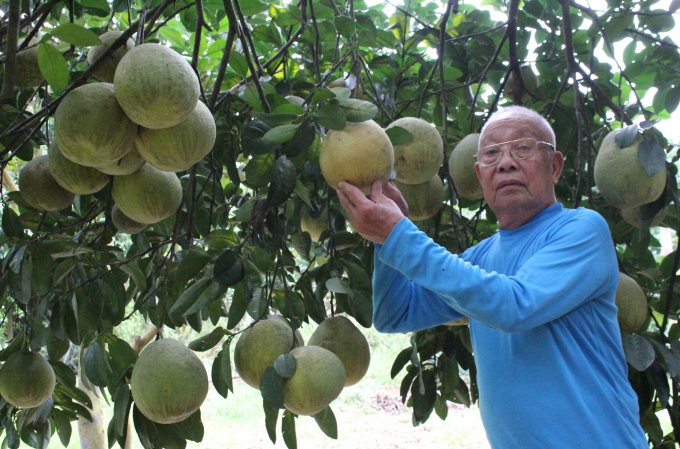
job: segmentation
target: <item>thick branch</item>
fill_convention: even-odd
[[[21,10],[20,0],[10,0],[9,10],[8,13],[9,17],[7,43],[5,49],[6,55],[3,79],[2,91],[0,93],[0,103],[7,103],[11,102],[14,96],[14,90],[16,78],[16,62],[17,46],[19,31],[19,26]]]
[[[264,70],[261,65],[252,39],[252,36],[246,22],[243,14],[241,10],[239,0],[233,0],[235,9],[241,24],[242,32],[249,44],[252,54],[253,59],[258,69],[258,73],[260,77],[264,74]]]
[[[228,32],[223,54],[215,81],[213,85],[213,89],[209,105],[210,112],[214,112],[215,106],[227,68],[236,32],[234,27],[230,25]]]
[[[524,84],[521,74],[517,53],[516,33],[518,9],[519,5],[519,0],[511,0],[508,16],[508,25],[506,33],[509,45],[509,60],[510,70],[515,73],[513,90],[514,92],[514,97],[513,101],[520,105],[523,91]]]

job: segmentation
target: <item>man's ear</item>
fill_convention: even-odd
[[[550,163],[551,173],[551,177],[554,184],[557,184],[561,176],[564,164],[564,158],[563,154],[559,151],[555,151],[552,156]]]
[[[481,180],[480,167],[478,161],[477,163],[476,161],[475,166],[475,170],[479,180],[480,178]]]

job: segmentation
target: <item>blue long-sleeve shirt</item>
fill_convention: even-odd
[[[524,226],[510,230],[502,230],[460,255],[454,255],[435,243],[405,218],[396,225],[383,246],[376,244],[373,283],[375,328],[383,332],[405,332],[423,329],[468,316],[477,370],[480,412],[490,444],[495,449],[649,448],[640,424],[637,398],[627,378],[627,368],[616,316],[615,295],[619,272],[612,240],[605,220],[598,213],[585,209],[565,209],[558,203],[545,209]]]

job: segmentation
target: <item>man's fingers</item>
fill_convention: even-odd
[[[378,199],[384,196],[383,194],[382,187],[382,182],[380,181],[376,181],[372,184],[371,193],[371,198],[374,202],[378,202]]]
[[[368,201],[365,196],[361,191],[361,190],[345,181],[340,181],[338,192],[342,191],[348,198],[351,203],[356,207],[360,205],[364,202]]]
[[[344,209],[349,212],[353,212],[355,208],[355,206],[350,200],[348,196],[341,190],[337,190],[337,194],[340,202]]]

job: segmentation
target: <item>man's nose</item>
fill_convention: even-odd
[[[517,170],[517,163],[513,156],[512,156],[509,148],[504,148],[502,151],[502,156],[500,161],[498,164],[498,170],[502,172],[509,171]]]

